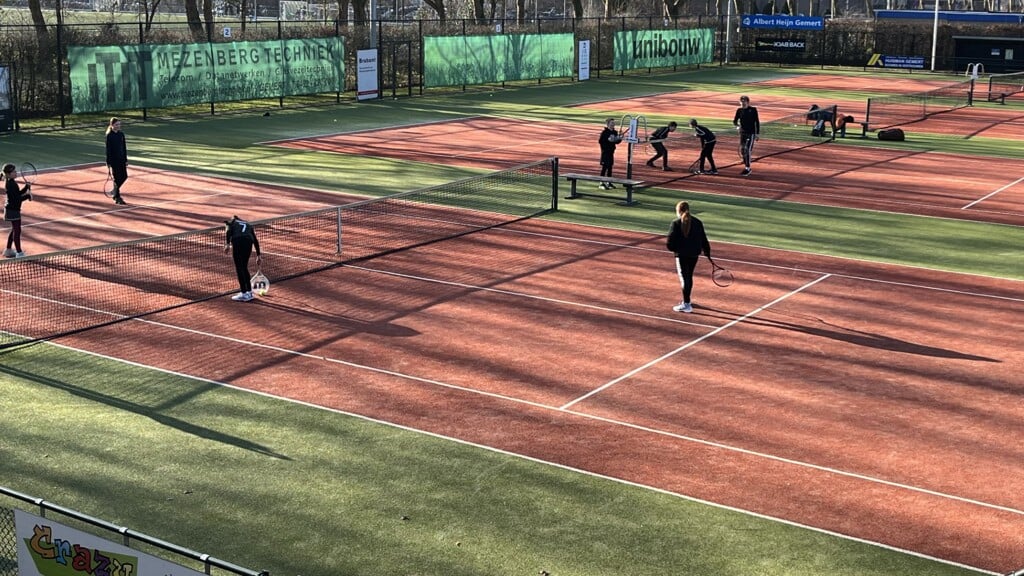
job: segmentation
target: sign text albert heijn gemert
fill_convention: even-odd
[[[757,15],[743,15],[741,22],[741,27],[746,28],[766,28],[800,30],[824,30],[824,17],[813,17],[782,15]]]

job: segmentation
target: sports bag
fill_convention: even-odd
[[[889,129],[878,130],[877,136],[879,140],[890,141],[905,141],[905,135],[902,129],[898,128],[889,128]]]

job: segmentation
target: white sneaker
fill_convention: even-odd
[[[3,256],[7,258],[14,258],[16,254],[16,252],[12,249],[5,249],[3,252]]]
[[[681,303],[673,307],[674,312],[691,313],[692,311],[692,307],[690,303]]]
[[[252,300],[251,293],[247,292],[241,292],[231,297],[232,301],[246,302]]]
[[[27,254],[23,251],[17,251],[14,256],[17,258],[21,258],[27,256]]]

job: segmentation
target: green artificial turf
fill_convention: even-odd
[[[46,345],[37,345],[0,353],[0,460],[0,484],[234,562],[278,576],[446,575],[549,574],[563,576],[680,574],[886,576],[895,574],[964,575],[976,572],[822,533],[433,436]],[[0,496],[0,507],[14,504]]]

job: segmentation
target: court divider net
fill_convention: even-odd
[[[194,231],[0,261],[0,349],[63,336],[231,294],[238,288],[232,260],[224,255],[225,235],[223,226]],[[296,214],[253,221],[263,254],[262,272],[277,286],[281,281],[331,268],[350,262],[364,260],[540,215],[557,208],[557,157],[427,188]]]

